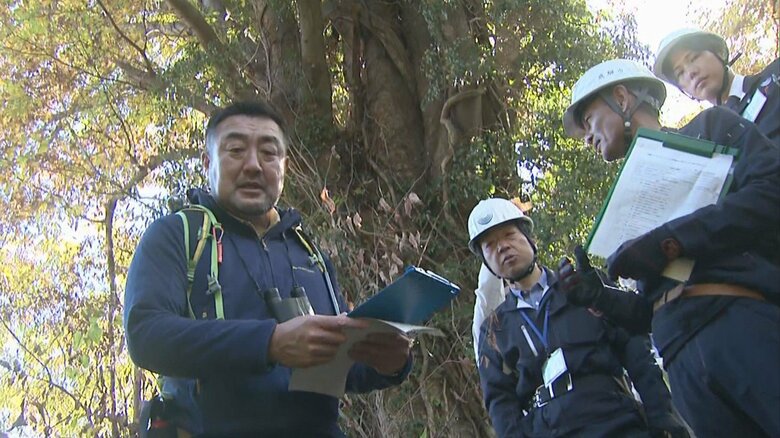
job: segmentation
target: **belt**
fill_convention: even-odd
[[[537,388],[529,406],[528,411],[545,406],[547,404],[555,398],[574,390],[579,392],[590,391],[605,391],[612,390],[616,392],[623,392],[625,391],[619,382],[620,377],[603,374],[595,374],[580,376],[573,378],[569,372],[557,379],[549,386],[541,385]]]
[[[654,303],[653,310],[656,311],[665,304],[681,297],[712,296],[727,296],[749,298],[761,301],[766,301],[765,297],[760,293],[742,286],[730,284],[712,283],[703,283],[685,286],[681,284],[663,293],[661,297]]]

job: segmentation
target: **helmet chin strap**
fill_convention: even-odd
[[[537,257],[535,249],[534,252],[534,256],[532,260],[529,264],[527,268],[520,274],[516,276],[506,278],[509,282],[515,283],[520,281],[526,278],[531,275],[534,271],[537,264]]]
[[[716,99],[717,105],[719,106],[723,104],[722,96],[728,92],[730,87],[729,81],[729,77],[730,67],[741,57],[742,53],[738,52],[730,61],[723,60],[718,55],[717,57],[721,62],[723,66],[723,77],[721,86]]]
[[[631,119],[639,107],[644,102],[648,102],[651,106],[655,106],[655,100],[650,93],[648,88],[643,87],[638,90],[632,90],[631,93],[635,95],[636,99],[633,105],[626,111],[623,110],[611,96],[611,91],[602,90],[599,94],[606,103],[614,112],[622,117],[623,121],[623,133],[626,145],[630,145],[633,140],[633,136]]]

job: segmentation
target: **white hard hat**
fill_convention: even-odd
[[[591,68],[583,74],[573,87],[571,103],[565,111],[563,119],[564,131],[568,136],[580,138],[585,136],[585,132],[580,123],[575,116],[580,105],[602,89],[628,81],[637,82],[642,82],[650,88],[650,94],[656,101],[650,103],[660,109],[666,99],[666,89],[662,81],[657,78],[643,65],[635,61],[624,59],[613,59],[601,63]]]
[[[491,198],[480,201],[471,212],[468,220],[469,242],[469,248],[474,254],[479,255],[481,254],[477,240],[483,233],[496,226],[512,221],[519,221],[527,226],[528,231],[533,230],[533,221],[520,210],[517,206],[507,199],[499,198]]]
[[[675,79],[664,72],[664,65],[670,54],[679,44],[687,42],[695,45],[695,47],[705,48],[711,51],[725,63],[728,62],[729,52],[726,42],[721,36],[713,33],[691,28],[684,28],[672,32],[662,39],[659,45],[654,64],[653,71],[657,77],[676,85]]]

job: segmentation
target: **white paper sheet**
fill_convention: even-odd
[[[639,136],[625,164],[607,207],[588,248],[589,253],[605,258],[612,254],[623,242],[639,236],[669,221],[716,202],[728,176],[733,159],[731,155],[717,153],[709,158],[664,147],[661,141]]]
[[[348,357],[348,352],[352,345],[366,337],[370,333],[384,332],[393,333],[401,333],[411,337],[421,334],[430,334],[436,336],[444,336],[442,332],[435,328],[391,322],[374,319],[365,319],[371,323],[368,328],[360,330],[349,329],[345,332],[348,339],[341,347],[335,356],[330,362],[314,367],[293,369],[289,386],[289,391],[305,391],[318,393],[340,398],[344,393],[348,373],[354,362]]]

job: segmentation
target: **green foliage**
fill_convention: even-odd
[[[43,432],[56,435],[68,430],[70,435],[110,435],[111,404],[115,402],[109,398],[111,375],[130,375],[130,363],[116,361],[123,345],[118,340],[120,326],[118,318],[106,320],[105,316],[113,297],[105,292],[105,280],[99,258],[93,250],[100,242],[88,239],[80,243],[54,236],[42,236],[33,243],[21,238],[8,239],[0,252],[2,296],[0,304],[4,346],[3,361],[7,365],[0,375],[0,390],[5,407],[18,414],[18,406],[27,406],[27,422]],[[116,392],[117,400],[123,399],[130,388],[124,387]],[[4,428],[10,424],[3,421]]]
[[[742,56],[735,64],[733,68],[739,73],[744,74],[756,73],[760,71],[775,58],[780,56],[780,8],[776,0],[728,0],[722,9],[712,11],[706,14],[700,14],[700,23],[703,28],[725,37],[730,50],[731,56],[741,52]]]

